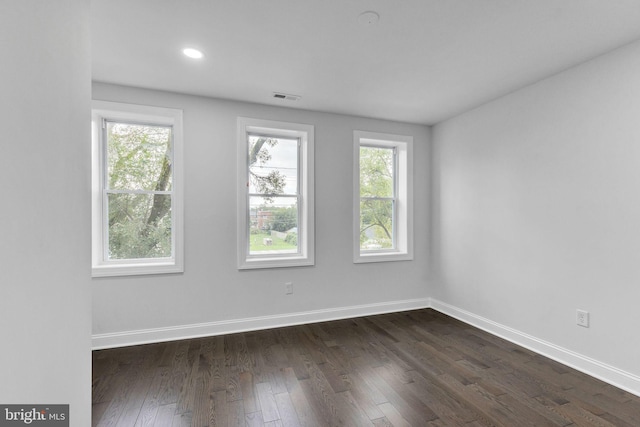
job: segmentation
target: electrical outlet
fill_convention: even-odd
[[[589,312],[587,311],[578,309],[576,312],[576,321],[577,325],[582,326],[588,328],[589,326]]]
[[[285,285],[285,294],[288,295],[293,294],[293,283],[291,282],[286,282]]]

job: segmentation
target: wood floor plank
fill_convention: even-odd
[[[322,372],[324,376],[327,380],[333,392],[337,393],[349,390],[350,388],[349,383],[344,380],[343,376],[335,366],[329,362],[326,363],[318,364],[318,367]]]
[[[300,424],[294,404],[288,392],[287,392],[274,395],[278,411],[280,415],[282,423],[284,427],[292,427],[299,426]]]
[[[376,405],[389,402],[388,398],[385,395],[380,388],[378,388],[379,381],[376,381],[377,377],[373,369],[380,367],[376,364],[370,366],[365,358],[356,358],[352,360],[354,367],[354,369],[350,376],[354,381],[359,383],[359,385],[368,395]]]
[[[294,406],[300,426],[312,426],[321,425],[320,420],[318,416],[310,405],[302,389],[299,381],[295,374],[293,368],[289,367],[284,370],[287,387],[289,394],[289,396]]]
[[[253,376],[249,371],[239,373],[240,387],[243,398],[243,404],[245,413],[252,413],[257,411],[259,405],[256,398],[254,391],[254,387]]]
[[[387,367],[383,366],[374,369],[380,377],[389,387],[383,388],[382,392],[386,395],[397,409],[402,409],[402,413],[415,413],[420,421],[426,422],[439,418],[432,409],[426,405],[412,393],[408,385],[392,374],[392,370]]]
[[[273,421],[280,419],[280,415],[271,387],[269,383],[260,383],[255,385],[257,397],[260,404],[260,409],[262,413],[264,422],[268,422]]]
[[[226,398],[228,402],[236,401],[242,399],[242,391],[240,385],[240,373],[236,365],[227,371]]]
[[[185,366],[184,366],[186,378],[182,382],[178,391],[177,406],[177,411],[181,413],[190,411],[194,407],[195,399],[196,382],[198,379],[200,373],[200,369],[199,365],[200,361],[200,357],[201,343],[197,341],[193,341],[189,347]]]
[[[448,392],[440,387],[436,382],[426,379],[417,371],[411,371],[412,383],[408,385],[408,389],[412,391],[414,395],[435,412],[439,418],[454,425],[463,425],[478,419],[478,414],[470,408],[451,396]]]
[[[153,425],[155,427],[171,427],[173,423],[177,405],[175,402],[171,404],[163,405],[159,407]]]
[[[307,367],[312,363],[309,356],[306,354],[301,354],[298,347],[287,346],[285,349],[289,363],[289,367],[293,368],[297,379],[300,380],[309,378],[309,372]]]
[[[134,426],[138,417],[146,396],[151,386],[153,378],[141,376],[134,384],[127,398],[126,404],[120,417],[117,423],[118,426]]]
[[[378,390],[374,390],[367,385],[359,376],[356,372],[352,372],[348,377],[350,381],[350,393],[361,408],[371,421],[384,417],[384,415],[380,410],[377,405],[386,402],[386,398],[380,394]],[[382,397],[377,398],[377,403],[374,394],[375,392]]]
[[[309,404],[315,419],[318,424],[316,425],[342,425],[343,423],[337,421],[337,410],[333,401],[328,394],[322,392],[318,393],[318,388],[313,386],[313,378],[303,380],[299,381],[300,388],[304,396],[304,400]]]
[[[170,375],[170,368],[166,366],[161,366],[159,365],[157,369],[151,385],[143,401],[142,407],[139,410],[139,414],[134,425],[136,427],[141,427],[152,426],[157,414],[158,409],[160,405],[160,395],[162,391],[166,386]]]
[[[211,408],[210,387],[210,377],[207,375],[200,375],[196,381],[194,393],[194,404],[191,413],[191,421],[194,427],[205,427],[209,425]]]
[[[143,387],[139,389],[136,388],[137,382],[141,375],[138,364],[128,365],[128,369],[124,371],[121,380],[116,383],[118,388],[115,391],[107,408],[104,412],[98,425],[100,427],[118,426],[120,418],[128,416],[127,409],[131,411],[139,411],[140,405],[132,407],[128,404],[131,399],[136,399],[142,393],[146,392],[147,388]]]
[[[374,427],[394,427],[392,423],[385,417],[381,417],[374,420],[372,420],[372,425],[373,423]]]
[[[225,365],[225,358],[214,358],[211,363],[210,372],[211,370],[211,389],[214,391],[226,391],[227,385],[228,369]]]
[[[347,425],[347,420],[341,412],[335,400],[335,394],[322,372],[317,366],[310,367],[310,378],[299,382],[308,402],[312,406],[320,421],[321,425]]]
[[[245,414],[245,425],[248,427],[262,427],[265,425],[264,424],[261,411],[256,411],[258,412],[249,413]]]
[[[391,403],[387,402],[379,405],[379,409],[385,414],[385,419],[388,420],[391,425],[395,427],[411,427],[412,425]]]
[[[111,402],[107,401],[106,402],[94,403],[92,406],[92,427],[96,427],[98,425],[102,418],[104,413],[110,404],[110,403]]]
[[[581,426],[590,427],[594,426],[605,427],[616,427],[616,425],[611,423],[584,409],[570,402],[564,405],[563,405],[558,408],[559,412],[572,420],[572,425],[583,427]]]
[[[172,421],[171,427],[193,427],[199,424],[194,423],[193,416],[192,412],[185,412],[183,413],[178,413],[174,414],[173,423]],[[207,423],[205,426],[209,424]]]
[[[177,402],[179,394],[188,375],[188,363],[187,356],[190,344],[191,344],[189,340],[179,341],[170,365],[171,367],[169,378],[159,397],[159,403],[161,406]]]
[[[212,391],[210,403],[209,424],[210,427],[225,427],[228,421],[228,406],[226,396],[226,390]]]
[[[209,425],[210,402],[210,392],[212,388],[212,383],[215,346],[214,340],[208,339],[202,339],[200,343],[197,366],[194,383],[189,386],[192,390],[192,407],[187,407],[183,409],[183,415],[182,419],[190,419],[190,425],[200,427],[205,427]]]
[[[607,396],[599,394],[593,394],[586,389],[576,388],[570,388],[566,393],[570,401],[594,414],[600,416],[607,414],[605,413],[613,414],[622,421],[631,425],[640,426],[640,412],[636,406],[628,406],[625,404],[616,403],[614,399],[612,399]]]
[[[241,400],[236,400],[234,401],[228,402],[227,407],[228,414],[227,415],[227,427],[245,427],[245,412],[243,404]]]
[[[347,425],[360,426],[370,426],[373,424],[365,411],[360,405],[357,399],[356,400],[350,389],[336,394],[336,404],[337,404],[348,423]]]
[[[98,351],[93,351],[92,426],[169,426],[173,427],[258,426],[303,426],[314,427],[337,426],[571,426],[640,427],[640,398],[523,348],[429,309],[425,309],[267,330]]]

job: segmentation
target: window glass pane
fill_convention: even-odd
[[[249,254],[253,255],[298,253],[298,210],[297,197],[290,197],[276,196],[268,198],[253,196],[250,200],[250,208],[249,217],[250,221],[249,246]]]
[[[107,122],[107,188],[121,190],[137,190],[170,191],[172,182],[171,157],[171,127]]]
[[[389,199],[363,199],[360,203],[360,248],[366,250],[393,249],[393,226],[392,224],[394,204],[393,200]]]
[[[392,148],[369,147],[360,146],[360,197],[394,197],[394,156]]]
[[[172,257],[171,233],[171,196],[158,194],[154,195],[148,194],[108,194],[108,259],[132,259]]]
[[[298,139],[277,138],[254,135],[248,135],[249,149],[249,192],[253,194],[297,194],[298,190]]]

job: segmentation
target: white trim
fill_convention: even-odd
[[[93,350],[176,340],[220,335],[296,325],[336,320],[417,309],[428,308],[429,302],[427,298],[414,299],[361,305],[283,314],[212,322],[151,329],[129,331],[114,333],[96,334],[92,335],[92,346]]]
[[[353,134],[353,245],[353,263],[360,263],[413,260],[413,137],[409,136],[388,134],[355,130]],[[392,251],[383,251],[377,252],[361,251],[360,244],[360,148],[362,144],[372,146],[396,148],[397,152],[397,192],[396,196],[397,210],[397,215],[395,227],[396,235],[396,249]]]
[[[241,117],[237,117],[237,224],[237,256],[238,270],[249,269],[306,266],[311,266],[315,264],[314,182],[314,125],[282,122]],[[300,158],[299,167],[301,204],[298,228],[299,238],[298,242],[300,252],[289,256],[284,255],[274,256],[249,256],[247,247],[248,235],[247,213],[249,208],[247,201],[247,182],[248,170],[247,160],[248,152],[247,137],[249,133],[261,133],[286,137],[300,138]]]
[[[516,344],[603,381],[640,397],[640,377],[607,364],[530,335],[475,314],[430,297],[430,307],[442,313]]]
[[[95,100],[92,103],[92,277],[100,277],[176,273],[184,272],[183,203],[183,110],[175,109]],[[103,151],[101,147],[101,134],[102,122],[104,118],[116,120],[138,121],[150,124],[171,125],[173,141],[173,161],[172,232],[173,258],[105,261],[103,254],[104,248],[102,186],[102,178]]]

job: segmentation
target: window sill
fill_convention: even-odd
[[[100,265],[92,267],[92,278],[102,277],[127,276],[144,275],[167,274],[183,273],[184,271],[183,267],[172,261],[170,262],[127,264],[122,264]]]
[[[368,263],[381,262],[404,261],[409,261],[414,259],[411,253],[405,252],[386,252],[374,253],[360,253],[354,256],[354,263]]]
[[[308,266],[314,266],[314,260],[307,257],[300,257],[274,257],[270,258],[264,257],[242,260],[239,264],[238,269],[241,270],[255,269],[278,268]]]

